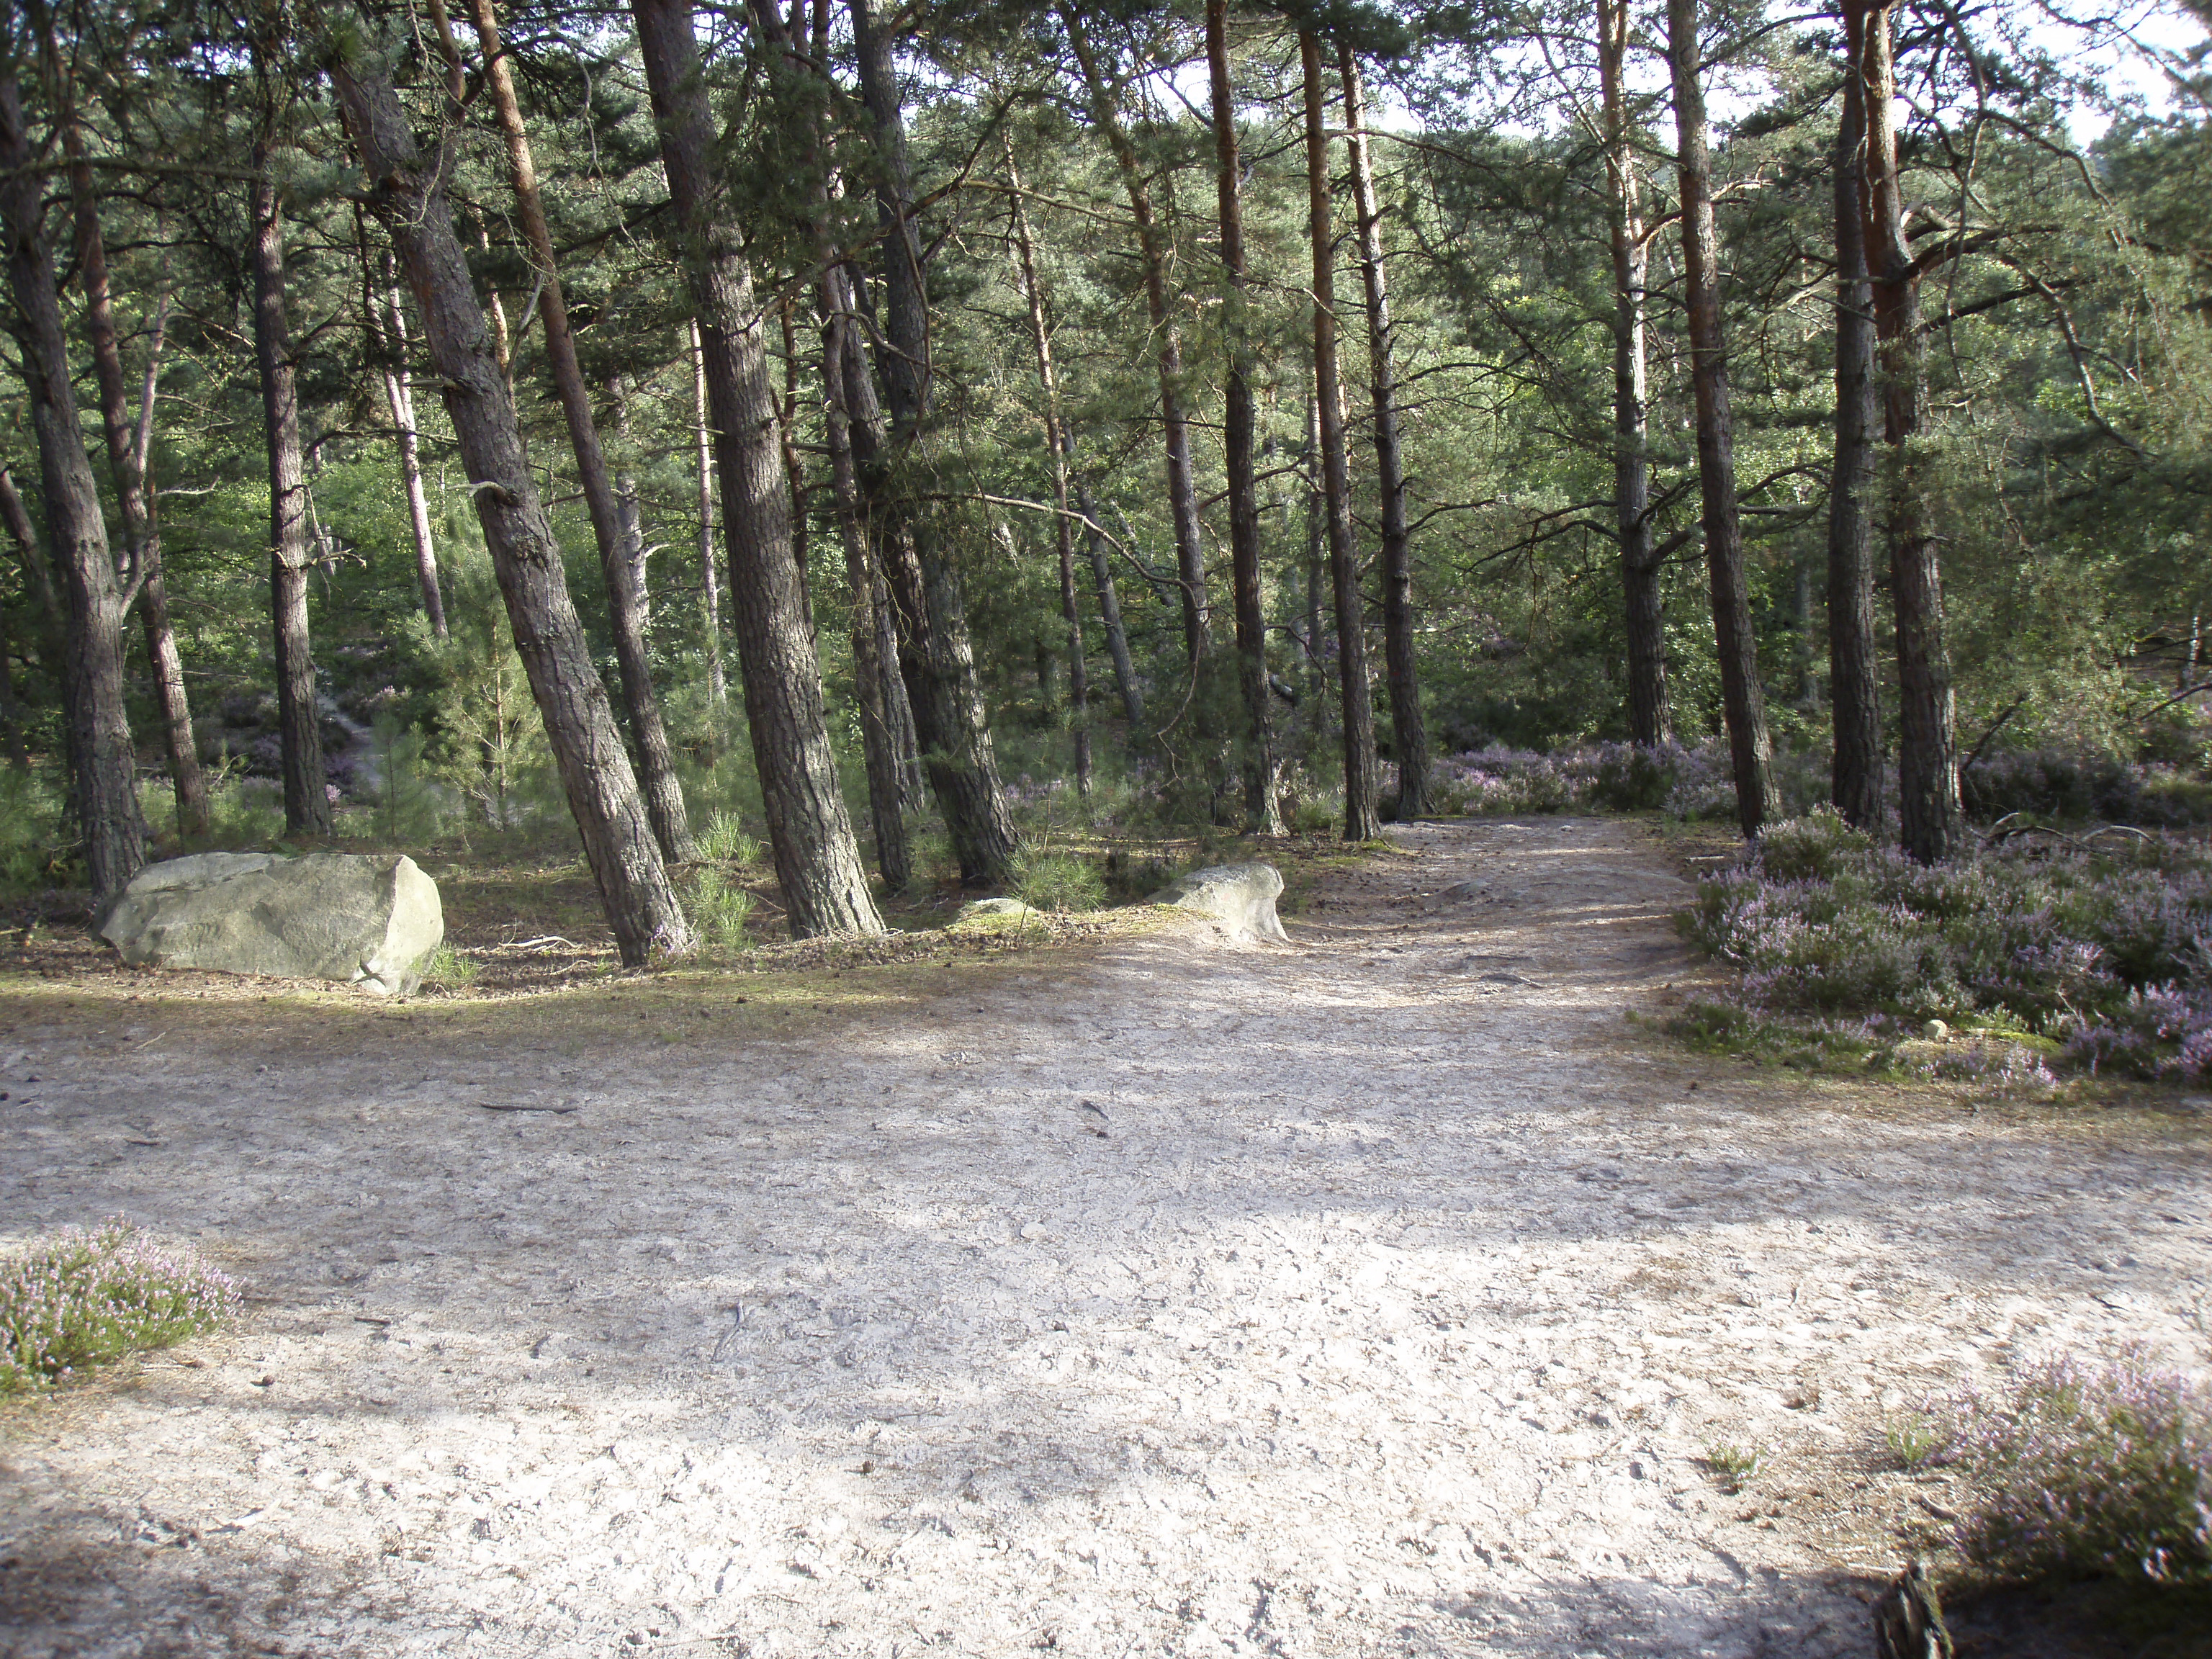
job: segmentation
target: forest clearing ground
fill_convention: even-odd
[[[1687,890],[1633,823],[1540,817],[1418,824],[1316,891],[1286,949],[1234,949],[1189,928],[1121,932],[999,962],[867,968],[780,993],[757,980],[649,978],[502,1010],[84,1000],[32,984],[0,993],[0,1227],[5,1238],[114,1212],[203,1243],[254,1292],[240,1328],[0,1416],[0,1655],[841,1654],[1863,1655],[1866,1598],[1898,1559],[1897,1523],[1945,1511],[1944,1478],[1883,1472],[1883,1412],[2028,1355],[2136,1343],[2203,1364],[2212,1139],[2200,1125],[2145,1112],[2002,1108],[1946,1091],[1814,1081],[1680,1052],[1626,1023],[1692,972],[1664,918]],[[1716,1443],[1764,1449],[1768,1469],[1729,1496],[1703,1461]]]

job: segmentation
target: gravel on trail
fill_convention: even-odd
[[[0,1655],[770,1655],[1843,1656],[1871,1650],[1866,1601],[1899,1560],[1900,1522],[1940,1523],[1948,1488],[1885,1463],[1885,1413],[2061,1348],[2094,1355],[2132,1343],[2204,1364],[2212,1168],[2203,1127],[2144,1112],[2072,1113],[1977,1103],[1960,1091],[1818,1082],[1686,1053],[1627,1019],[1694,975],[1665,919],[1687,889],[1633,825],[1538,818],[1401,826],[1393,851],[1329,881],[1282,948],[1233,948],[1189,926],[1025,957],[911,1007],[745,1042],[653,1032],[589,1051],[396,1028],[341,1046],[92,1045],[58,1017],[4,1039],[14,1102],[0,1106],[0,1243],[114,1213],[202,1243],[254,1291],[238,1328],[0,1416]],[[1724,1445],[1765,1460],[1735,1492],[1708,1462]]]

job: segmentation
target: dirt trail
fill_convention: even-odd
[[[98,1052],[55,1027],[5,1068],[42,1082],[0,1109],[0,1237],[113,1212],[210,1242],[258,1291],[245,1326],[111,1383],[0,1417],[0,1653],[9,1655],[1121,1654],[1830,1656],[1868,1651],[1863,1595],[1893,1559],[1886,1529],[1942,1491],[1875,1471],[1882,1407],[2060,1346],[2105,1352],[2136,1339],[2203,1364],[2212,1178],[2203,1132],[2147,1117],[1971,1110],[1957,1097],[1802,1085],[1683,1055],[1625,1023],[1686,966],[1663,918],[1684,887],[1621,823],[1540,819],[1417,826],[1291,926],[1295,949],[1239,951],[1181,933],[1117,939],[865,1027],[730,1046],[639,1041],[586,1054],[407,1036],[338,1054]],[[1716,1442],[1767,1449],[1771,1471],[1728,1497],[1700,1461]]]

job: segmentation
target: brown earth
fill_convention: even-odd
[[[2060,1110],[1936,1090],[1813,1080],[1680,1052],[1625,1016],[1663,1008],[1692,974],[1663,918],[1686,888],[1650,839],[1618,820],[1425,823],[1315,890],[1288,950],[1237,949],[1193,928],[1127,927],[1012,955],[828,962],[806,975],[642,976],[524,1000],[368,1006],[344,997],[6,980],[0,1000],[0,1242],[115,1212],[200,1243],[253,1289],[238,1328],[0,1415],[0,1655],[749,1654],[1857,1655],[1870,1651],[1864,1600],[1957,1500],[1942,1476],[1899,1474],[1881,1446],[1888,1412],[2059,1348],[2093,1354],[2138,1342],[2193,1366],[2207,1362],[2212,1139],[2201,1122],[2145,1110]],[[1710,1464],[1717,1446],[1759,1453],[1762,1469],[1731,1492]]]

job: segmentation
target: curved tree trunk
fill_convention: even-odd
[[[1627,670],[1627,707],[1632,742],[1644,745],[1659,745],[1672,738],[1671,713],[1666,674],[1661,554],[1653,547],[1649,493],[1647,360],[1644,304],[1649,256],[1623,80],[1629,24],[1626,0],[1596,0],[1602,122],[1607,173],[1610,246],[1614,296],[1613,334],[1615,517],[1623,585]]]
[[[1224,329],[1226,354],[1224,438],[1239,686],[1246,719],[1243,769],[1248,830],[1271,837],[1283,833],[1278,802],[1279,762],[1275,750],[1267,661],[1254,448],[1256,422],[1245,310],[1248,273],[1242,221],[1242,168],[1228,56],[1226,0],[1206,0],[1206,25],[1222,259],[1229,290]],[[1355,803],[1358,783],[1347,768],[1347,830],[1358,811],[1373,817],[1372,721],[1368,730],[1367,799]],[[1358,684],[1362,700],[1366,695],[1363,675]],[[1354,680],[1347,664],[1346,685]],[[1347,732],[1347,754],[1354,739]]]
[[[1864,90],[1860,73],[1864,14],[1848,5],[1844,13],[1848,60],[1835,158],[1834,204],[1838,278],[1835,359],[1836,412],[1827,547],[1827,595],[1833,730],[1832,803],[1854,827],[1878,833],[1883,819],[1882,750],[1875,639],[1874,527],[1868,509],[1876,469],[1874,434],[1876,419],[1875,339],[1865,237],[1866,137]]]
[[[538,187],[533,156],[491,0],[471,0],[472,15],[484,62],[484,80],[502,130],[519,221],[538,269],[538,304],[549,364],[574,456],[608,595],[610,620],[623,697],[648,816],[665,860],[682,863],[696,856],[688,816],[651,672],[643,593],[572,335],[555,252]]]
[[[118,584],[76,407],[52,258],[44,229],[42,182],[13,73],[0,70],[0,218],[5,222],[8,271],[21,325],[21,368],[40,455],[47,530],[62,582],[64,698],[76,808],[95,902],[104,903],[120,891],[145,861],[145,833],[137,799],[134,751],[125,708],[123,630],[128,596]]]
[[[1334,243],[1323,84],[1318,38],[1309,32],[1299,35],[1304,84],[1312,278],[1314,382],[1328,557],[1337,616],[1345,780],[1344,838],[1358,843],[1380,836],[1379,787],[1370,694],[1365,658],[1364,608],[1352,520],[1334,292]]]
[[[264,405],[269,483],[271,600],[286,832],[296,836],[329,836],[334,827],[323,752],[307,605],[307,578],[313,564],[308,529],[308,500],[298,416],[296,379],[285,307],[284,264],[280,195],[273,175],[274,141],[265,133],[254,144],[252,201],[254,344]],[[264,124],[274,125],[274,111],[264,112]]]
[[[1905,238],[1894,112],[1895,80],[1892,35],[1893,4],[1853,3],[1860,15],[1860,81],[1866,131],[1865,243],[1871,277],[1886,442],[1887,534],[1898,653],[1899,825],[1903,849],[1923,864],[1939,861],[1956,852],[1964,836],[1951,666],[1947,643],[1939,550],[1925,524],[1925,453],[1920,441],[1925,341],[1920,321],[1919,274]]]
[[[1780,810],[1771,770],[1771,749],[1750,611],[1734,468],[1732,422],[1720,292],[1719,249],[1711,192],[1708,131],[1703,98],[1696,0],[1668,0],[1668,42],[1680,149],[1678,156],[1687,325],[1691,349],[1701,499],[1725,720],[1729,738],[1741,828],[1751,838]]]
[[[1133,744],[1139,739],[1145,719],[1144,696],[1134,670],[1115,584],[1112,574],[1107,542],[1088,486],[1079,481],[1075,487],[1077,501],[1085,522],[1086,551],[1099,604],[1103,629],[1114,669],[1117,693],[1122,701]]]
[[[1380,499],[1380,562],[1388,688],[1392,710],[1393,750],[1400,774],[1395,815],[1402,821],[1429,812],[1430,744],[1419,694],[1402,447],[1399,428],[1391,320],[1380,228],[1381,219],[1364,115],[1363,88],[1357,58],[1349,45],[1340,44],[1338,53],[1368,321],[1370,374]]]
[[[827,729],[819,665],[793,548],[788,487],[783,471],[762,325],[744,252],[714,158],[715,131],[700,69],[690,0],[635,0],[633,5],[670,189],[686,239],[686,273],[700,332],[720,464],[724,530],[747,714],[778,872],[795,936],[883,932],[842,796]]]
[[[622,960],[631,966],[690,951],[693,942],[640,799],[630,763],[568,590],[562,557],[525,458],[516,405],[502,376],[436,169],[425,167],[391,81],[366,58],[359,64],[334,60],[330,73],[346,126],[369,177],[379,181],[370,205],[386,224],[413,289],[513,631]]]

